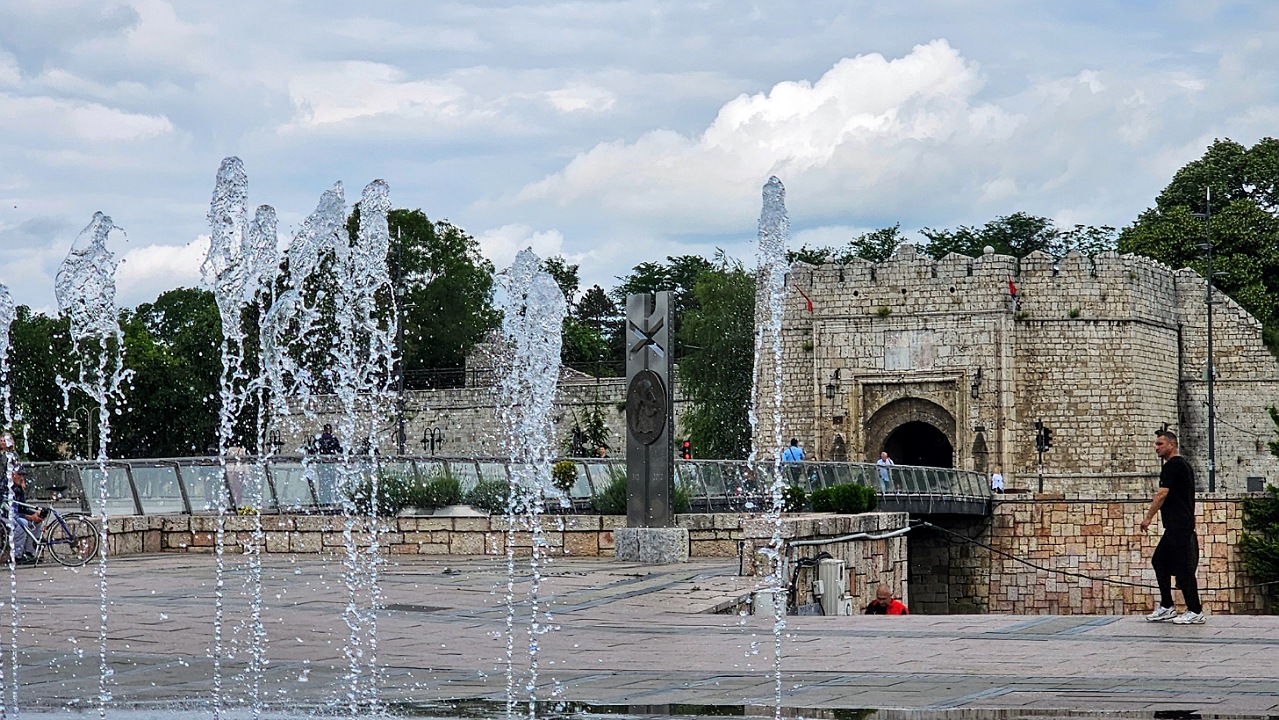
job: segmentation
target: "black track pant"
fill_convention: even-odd
[[[1195,573],[1198,562],[1199,547],[1196,533],[1192,530],[1171,530],[1166,530],[1155,551],[1152,560],[1161,594],[1160,604],[1164,607],[1172,607],[1174,603],[1172,597],[1172,577],[1176,578],[1177,586],[1182,592],[1185,599],[1187,610],[1198,613],[1202,610]]]

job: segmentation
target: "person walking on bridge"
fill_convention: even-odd
[[[1165,430],[1158,433],[1155,443],[1155,452],[1163,462],[1158,489],[1139,527],[1143,533],[1148,530],[1156,514],[1160,514],[1164,533],[1153,554],[1152,561],[1160,591],[1160,605],[1145,618],[1152,623],[1171,620],[1176,624],[1201,624],[1205,622],[1195,575],[1199,557],[1198,539],[1195,530],[1195,493],[1193,471],[1189,463],[1179,454],[1177,437],[1173,432]],[[1171,589],[1171,581],[1174,576],[1186,602],[1186,612],[1177,615]]]

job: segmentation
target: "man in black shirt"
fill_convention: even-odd
[[[1151,557],[1160,590],[1160,605],[1146,619],[1151,622],[1171,620],[1177,624],[1203,624],[1205,619],[1199,597],[1195,575],[1199,552],[1197,536],[1195,532],[1195,504],[1193,471],[1188,462],[1179,455],[1176,434],[1165,430],[1158,433],[1155,445],[1156,454],[1164,463],[1161,471],[1159,487],[1140,526],[1143,532],[1148,530],[1156,513],[1160,513],[1164,534]],[[1171,581],[1174,575],[1186,601],[1186,612],[1178,615],[1172,598]]]
[[[41,524],[45,517],[45,512],[26,504],[26,471],[19,465],[15,464],[10,471],[12,499],[13,503],[12,507],[15,517],[11,539],[16,561],[20,564],[33,564],[35,560],[35,549],[33,537],[40,538]]]

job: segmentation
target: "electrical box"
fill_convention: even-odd
[[[846,592],[848,585],[847,569],[844,561],[837,559],[824,559],[818,561],[817,574],[819,580],[814,584],[825,615],[851,615],[851,599]]]

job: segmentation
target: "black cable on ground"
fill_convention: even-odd
[[[917,527],[928,527],[970,543],[980,546],[994,553],[1041,571],[1079,578],[1091,581],[1149,589],[1159,590],[1158,585],[1140,583],[1117,578],[1099,577],[1073,571],[1051,568],[1039,565],[987,544],[926,521],[918,520],[911,522]],[[1217,592],[1233,590],[1254,589],[1274,585],[1279,585],[1279,580],[1249,585],[1231,586],[1216,588],[1200,587],[1199,592]]]

